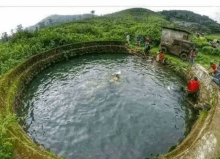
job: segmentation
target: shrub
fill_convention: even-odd
[[[205,38],[209,41],[213,41],[215,39],[219,39],[220,41],[220,35],[206,35]]]
[[[220,48],[214,48],[210,46],[206,46],[204,47],[203,47],[201,51],[205,54],[216,55],[220,55]]]
[[[193,43],[194,42],[197,48],[202,48],[206,46],[210,46],[210,43],[206,40],[208,39],[201,39],[196,37],[192,37],[191,39]]]
[[[4,117],[0,115],[0,158],[3,159],[11,159],[13,156],[13,148],[14,150],[13,144],[13,140],[12,138],[8,138],[7,133],[8,135],[8,128],[13,125],[16,121],[15,116],[10,114],[5,117]]]

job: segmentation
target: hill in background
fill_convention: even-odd
[[[46,26],[57,25],[61,23],[67,23],[65,22],[75,21],[88,18],[91,18],[97,15],[90,14],[74,15],[60,15],[54,14],[56,15],[52,15],[45,18],[36,24],[32,26],[25,28],[27,30],[32,31],[36,30],[37,27],[39,29],[44,27]]]
[[[203,16],[190,11],[178,10],[163,10],[165,11],[157,12],[164,16],[165,19],[179,25],[182,28],[184,28],[192,32],[197,32],[202,33],[213,34],[220,33],[220,24],[215,21],[211,19],[207,16],[203,15]]]
[[[176,28],[185,29],[191,32],[194,32],[210,34],[220,33],[220,24],[206,16],[203,15],[203,16],[190,11],[176,10],[166,10],[159,12],[155,12],[148,9],[142,8],[131,8],[133,9],[128,9],[103,16],[103,17],[107,18],[108,17],[120,17],[124,19],[132,17],[134,21],[140,21],[145,20],[149,21],[148,17],[153,16],[160,17],[167,20],[171,22],[173,27]],[[66,23],[72,21],[77,21],[88,18],[97,17],[99,17],[98,16],[91,14],[84,14],[80,15],[52,15],[45,18],[41,21],[34,25],[26,28],[28,30],[32,31],[38,28],[38,29],[42,28],[46,26],[57,25],[61,23]],[[165,27],[168,24],[164,24]]]

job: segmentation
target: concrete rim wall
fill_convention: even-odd
[[[62,61],[74,56],[92,53],[129,53],[129,49],[124,45],[124,42],[116,41],[98,41],[94,42],[90,42],[71,44],[62,46],[39,54],[35,55],[31,57],[20,65],[12,69],[2,76],[0,80],[0,89],[2,90],[0,93],[0,113],[4,115],[13,114],[15,109],[19,109],[21,104],[21,100],[22,93],[33,78],[36,75],[44,69],[52,64]],[[215,126],[219,120],[220,114],[219,107],[213,107],[209,112],[207,117],[202,120],[198,120],[194,125],[190,133],[178,147],[170,153],[160,157],[161,158],[186,158],[187,154],[191,157],[195,158],[196,147],[198,147],[198,142],[208,133],[214,135],[217,141],[220,139],[220,133],[218,136],[219,129],[215,130]],[[26,134],[22,129],[18,123],[12,128],[10,128],[9,135],[15,137],[15,142],[16,146],[15,151],[15,158],[57,158],[57,156],[46,151],[41,147],[36,145]],[[217,142],[219,151],[220,144],[219,146],[220,142]],[[216,149],[212,153],[214,152],[216,155]]]

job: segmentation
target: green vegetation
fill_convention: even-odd
[[[5,117],[4,118],[1,114],[0,117],[0,158],[3,159],[11,159],[13,156],[13,147],[14,149],[13,142],[13,138],[10,138],[8,135],[8,131],[10,127],[14,124],[16,124],[15,116],[11,114],[9,114]]]
[[[207,35],[201,38],[193,36],[192,35],[191,41],[195,43],[197,48],[199,52],[195,61],[197,62],[195,63],[201,64],[203,67],[208,68],[211,61],[212,62],[216,63],[220,62],[220,48],[214,48],[211,46],[211,42],[215,39],[220,39],[220,35]]]
[[[165,58],[166,58],[166,62],[173,67],[173,69],[177,72],[182,74],[183,76],[183,73],[186,73],[186,71],[189,67],[190,66],[188,62],[183,62],[179,57],[171,55],[166,55]]]
[[[153,12],[146,9],[128,9],[130,10],[123,11],[109,15],[104,16],[100,17],[96,17],[84,20],[80,20],[77,22],[85,22],[83,23],[76,23],[76,21],[58,25],[53,27],[47,27],[43,29],[32,32],[26,31],[21,31],[15,34],[10,41],[3,43],[0,42],[0,75],[2,75],[12,68],[16,66],[26,59],[32,55],[63,45],[78,42],[88,41],[113,40],[126,40],[126,35],[129,34],[131,41],[135,42],[136,38],[138,35],[143,37],[150,36],[152,40],[152,45],[158,46],[160,42],[161,32],[161,25],[173,25],[164,19],[156,13]]]
[[[199,111],[199,116],[198,120],[203,120],[207,117],[208,113],[208,111],[206,110],[201,111],[203,110]]]

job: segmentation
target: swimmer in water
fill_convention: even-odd
[[[115,82],[119,81],[121,73],[120,72],[120,71],[114,75],[110,80],[110,82]]]

